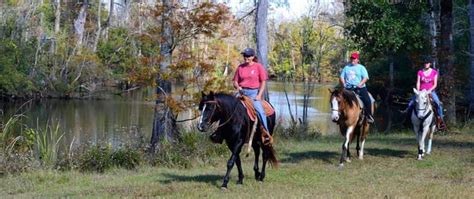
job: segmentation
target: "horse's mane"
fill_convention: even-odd
[[[233,114],[241,116],[242,115],[247,115],[246,110],[242,105],[239,99],[229,94],[221,92],[222,93],[215,93],[214,95],[214,99],[219,102],[221,108],[223,112],[227,113],[226,117],[230,117]],[[239,120],[239,122],[244,122],[241,120],[245,117],[234,117],[233,119],[234,121]]]
[[[335,91],[334,90],[334,95],[338,95],[339,92],[348,105],[348,106],[352,108],[355,104],[356,105],[358,100],[356,94],[352,91],[344,89],[339,89]]]

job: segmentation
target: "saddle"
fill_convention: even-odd
[[[249,117],[251,121],[256,122],[257,122],[258,116],[253,104],[253,100],[247,96],[243,95],[242,94],[239,98],[246,109]],[[267,132],[265,128],[261,125],[259,127],[262,133],[261,137],[262,141],[265,145],[270,144],[272,144],[273,140],[273,139],[269,132]],[[270,115],[274,114],[275,111],[271,104],[264,100],[262,100],[262,105],[266,116],[270,116]]]
[[[365,111],[364,107],[365,107],[363,102],[360,96],[354,91],[352,91],[356,97],[357,99],[358,104],[362,111],[361,111],[359,119],[358,124],[361,125],[364,118],[365,118],[364,114],[365,116]],[[375,103],[375,100],[370,92],[368,93],[369,95],[369,99],[370,97],[371,104]]]

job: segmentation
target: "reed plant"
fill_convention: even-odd
[[[55,124],[50,124],[48,121],[44,128],[40,128],[34,129],[30,128],[26,130],[26,133],[34,135],[37,157],[41,163],[43,167],[47,167],[46,168],[54,166],[58,159],[58,153],[59,143],[65,134],[60,132],[60,126],[59,122]]]
[[[0,126],[1,131],[0,138],[0,143],[2,150],[2,152],[5,152],[10,153],[17,142],[21,139],[21,135],[15,132],[16,128],[15,128],[19,123],[19,122],[24,115],[20,114],[16,114],[18,115],[14,115],[8,119],[6,123],[1,123]]]

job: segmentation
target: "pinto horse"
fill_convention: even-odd
[[[212,92],[208,95],[203,94],[199,105],[199,109],[201,112],[201,116],[197,125],[198,130],[204,132],[208,130],[212,123],[219,121],[219,125],[216,131],[211,136],[211,140],[220,144],[224,139],[228,147],[232,154],[227,163],[227,171],[224,177],[221,187],[223,190],[227,189],[230,173],[235,163],[237,165],[238,173],[238,177],[237,184],[242,184],[244,176],[241,163],[240,153],[245,142],[249,139],[252,128],[254,122],[250,118],[247,113],[247,111],[239,99],[231,95],[220,93],[215,94]],[[258,127],[251,143],[255,155],[254,170],[256,180],[263,181],[265,177],[265,169],[268,159],[272,165],[277,166],[278,162],[276,158],[274,148],[270,145],[265,145],[262,143],[260,127],[259,129]],[[273,134],[275,123],[275,112],[273,114],[267,117],[269,133]],[[263,162],[261,170],[259,172],[259,162],[260,150],[264,151],[262,154]]]
[[[431,153],[433,135],[436,130],[436,117],[434,116],[433,107],[430,100],[429,93],[424,90],[418,92],[417,89],[413,89],[416,96],[415,103],[415,109],[411,115],[411,119],[418,144],[418,155],[417,159],[421,161],[425,153],[425,139],[427,136],[429,137],[427,146],[426,155]]]
[[[365,118],[362,113],[363,109],[359,104],[356,94],[353,92],[342,88],[333,91],[329,90],[331,93],[330,101],[331,105],[331,117],[332,121],[338,124],[342,135],[346,139],[342,145],[342,153],[340,161],[340,167],[344,166],[344,161],[350,162],[351,154],[350,155],[349,145],[356,136],[357,138],[357,145],[356,147],[358,158],[362,160],[364,153],[364,147],[365,141],[367,137],[370,125]],[[372,103],[372,113],[374,110],[374,106]]]

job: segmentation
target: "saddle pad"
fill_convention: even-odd
[[[241,96],[240,100],[241,100],[242,103],[247,110],[247,113],[250,118],[252,121],[256,121],[257,116],[256,115],[256,111],[253,105],[253,100],[250,98],[246,96]],[[262,100],[262,105],[265,111],[265,114],[268,116],[273,114],[274,112],[274,110],[270,103],[264,100]]]
[[[353,91],[356,96],[358,100],[357,100],[359,105],[361,108],[362,109],[364,108],[364,104],[361,98],[358,94]],[[368,92],[371,103],[372,105],[375,101],[375,100],[370,92],[369,94]]]

